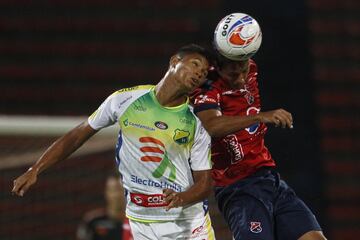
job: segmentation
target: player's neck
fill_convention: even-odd
[[[165,107],[173,107],[178,106],[186,102],[187,98],[187,95],[182,92],[179,88],[179,85],[173,84],[172,84],[174,81],[169,80],[165,77],[156,85],[155,90],[155,96],[160,104]]]

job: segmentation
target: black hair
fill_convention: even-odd
[[[220,52],[215,49],[214,51],[214,55],[216,59],[216,66],[220,69],[222,69],[222,67],[234,61],[232,60],[231,60],[222,55]]]
[[[181,58],[189,54],[193,54],[196,53],[203,56],[207,59],[208,62],[210,67],[215,65],[215,58],[214,54],[207,49],[199,45],[195,44],[191,43],[193,44],[189,44],[182,47],[175,52],[175,55],[179,56]]]

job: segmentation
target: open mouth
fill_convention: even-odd
[[[194,86],[198,85],[199,81],[199,80],[195,78],[191,78],[192,82],[191,80],[193,86]]]

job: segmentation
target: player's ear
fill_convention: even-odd
[[[180,57],[177,55],[173,55],[170,59],[169,65],[172,67],[173,67],[180,61]]]

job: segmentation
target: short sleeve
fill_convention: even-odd
[[[202,125],[199,119],[195,118],[197,119],[197,125],[195,135],[194,144],[191,150],[191,154],[190,161],[191,169],[197,171],[203,170],[207,170],[211,169],[212,166],[211,161],[211,139],[209,135],[205,129]]]
[[[132,91],[123,91],[119,90],[114,93],[108,97],[92,115],[88,119],[88,123],[93,129],[98,130],[107,127],[116,123],[120,115],[124,112],[131,102],[130,100],[133,98]]]
[[[220,110],[220,94],[217,89],[213,88],[209,89],[200,89],[202,90],[196,92],[196,94],[192,96],[192,100],[194,108],[194,113],[196,114],[199,112],[206,110],[212,109],[216,109]]]

